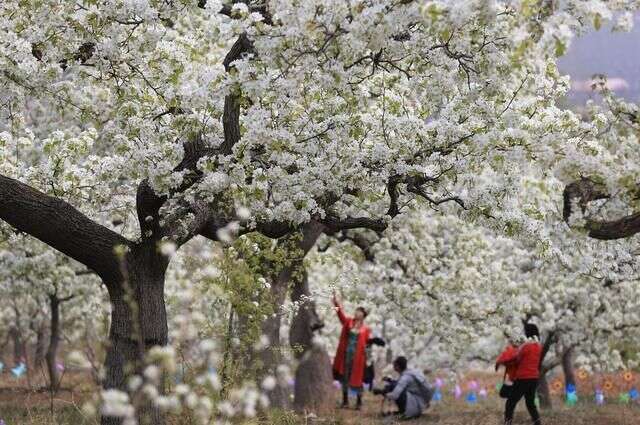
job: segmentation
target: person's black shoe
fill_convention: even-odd
[[[345,409],[348,408],[348,394],[347,392],[343,392],[343,399],[342,403],[340,407],[341,409]]]

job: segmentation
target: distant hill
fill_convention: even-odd
[[[559,60],[559,67],[561,72],[571,74],[572,82],[572,89],[569,100],[573,103],[581,104],[594,95],[589,89],[591,77],[596,74],[606,74],[611,87],[619,95],[631,101],[640,101],[640,14],[636,14],[634,29],[630,33],[613,32],[608,28],[604,28],[599,31],[593,31],[575,40],[570,47],[566,55]]]

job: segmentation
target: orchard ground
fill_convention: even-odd
[[[451,394],[446,394],[443,402],[437,403],[425,412],[424,416],[418,420],[399,422],[391,417],[381,417],[381,398],[366,393],[363,411],[347,410],[329,407],[326,412],[316,417],[312,415],[306,417],[288,412],[271,411],[261,417],[250,420],[237,420],[232,423],[247,425],[300,425],[315,424],[338,425],[383,425],[395,423],[459,425],[486,425],[501,424],[503,401],[493,392],[487,398],[472,405],[462,400],[454,400]],[[98,423],[86,418],[82,412],[82,405],[95,391],[95,387],[82,375],[70,375],[65,378],[66,383],[61,392],[54,396],[52,401],[50,394],[43,390],[29,389],[25,379],[19,383],[5,373],[0,380],[0,418],[8,425],[93,425]],[[640,421],[640,403],[625,405],[615,402],[612,397],[605,406],[595,406],[592,397],[585,394],[577,406],[569,407],[564,405],[559,395],[554,396],[554,410],[543,412],[544,425],[637,425]],[[523,402],[518,407],[515,424],[530,424]],[[195,423],[187,414],[169,419],[169,425],[190,425]],[[39,381],[38,377],[31,377],[33,388]]]

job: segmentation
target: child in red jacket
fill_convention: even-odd
[[[515,379],[516,372],[517,368],[517,364],[515,360],[517,356],[518,350],[518,345],[516,341],[511,337],[509,343],[505,349],[499,356],[496,361],[495,369],[498,370],[501,365],[505,365],[505,373],[506,377],[505,382],[509,385],[511,385]]]

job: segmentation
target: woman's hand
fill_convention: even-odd
[[[332,295],[332,301],[335,307],[339,306],[339,301],[336,293],[335,290],[333,290]]]

